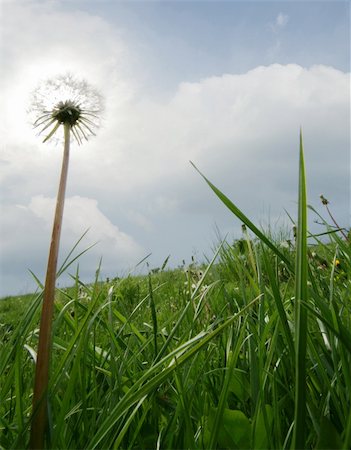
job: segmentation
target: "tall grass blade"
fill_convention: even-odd
[[[82,235],[77,241],[73,247],[69,252],[65,259],[62,263],[61,266],[57,272],[57,279],[63,273],[77,260],[84,254],[87,252],[97,244],[95,243],[94,243],[89,246],[85,249],[83,250],[72,259],[71,260],[69,259],[79,244],[88,232],[90,230],[86,230]]]
[[[295,400],[294,423],[293,435],[291,449],[305,449],[306,425],[306,358],[307,336],[307,310],[304,304],[307,300],[308,293],[307,288],[307,277],[308,273],[307,258],[307,214],[306,183],[302,132],[300,132],[299,178],[298,199],[298,213],[297,232],[295,278],[295,359],[296,366],[295,377]]]
[[[206,178],[194,164],[190,161],[193,166],[202,177],[217,196],[234,215],[242,222],[263,242],[283,261],[284,261],[290,270],[293,271],[293,268],[290,261],[276,246],[272,241],[268,239],[266,235],[260,231],[242,211],[224,194]]]
[[[37,276],[36,276],[32,270],[28,269],[28,270],[31,274],[41,290],[42,288],[43,290],[44,286]]]
[[[148,277],[149,294],[150,300],[150,305],[152,320],[153,326],[154,346],[154,356],[156,360],[158,353],[157,337],[158,329],[157,317],[155,304],[152,285],[151,276],[149,272]]]

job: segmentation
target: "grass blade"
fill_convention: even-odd
[[[287,264],[288,267],[292,272],[293,268],[289,259],[275,246],[273,242],[268,239],[250,220],[232,201],[215,186],[204,176],[194,164],[190,161],[193,166],[202,177],[217,196],[234,215],[242,222],[263,242],[283,261]]]
[[[296,248],[295,314],[295,359],[296,363],[295,382],[295,401],[294,424],[293,435],[291,449],[305,449],[306,424],[306,357],[307,335],[307,310],[304,304],[307,300],[307,276],[308,272],[307,261],[307,212],[306,189],[306,183],[304,159],[302,132],[300,132],[300,149],[299,172],[298,207],[297,239]]]

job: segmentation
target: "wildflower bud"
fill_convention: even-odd
[[[328,205],[329,203],[329,201],[322,195],[320,195],[320,198],[323,205]]]

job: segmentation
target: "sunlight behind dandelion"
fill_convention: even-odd
[[[44,140],[44,143],[53,136],[61,124],[69,123],[73,135],[78,143],[81,144],[83,139],[88,140],[88,136],[96,134],[92,131],[100,125],[100,118],[99,114],[103,111],[103,100],[100,94],[84,80],[74,77],[70,72],[47,80],[41,83],[37,89],[33,92],[32,99],[32,106],[30,112],[33,118],[33,126],[40,129],[39,134],[47,130],[48,133]],[[48,130],[52,125],[53,127],[50,131]]]

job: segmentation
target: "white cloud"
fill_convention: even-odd
[[[89,230],[88,236],[90,241],[98,243],[98,252],[101,253],[101,248],[108,253],[108,257],[115,255],[116,259],[125,261],[129,259],[129,262],[142,255],[141,249],[129,235],[123,232],[106,217],[99,209],[97,200],[78,196],[75,196],[66,198],[65,202],[64,221],[62,234],[70,236],[70,240],[75,239],[79,239],[88,228]],[[48,198],[41,195],[32,198],[27,209],[44,222],[46,227],[51,227],[53,216],[55,202],[55,198]]]
[[[135,104],[131,114],[126,114],[126,128],[117,132],[121,138],[119,169],[124,166],[118,175],[125,185],[123,170],[130,168],[130,173],[124,175],[130,180],[133,174],[133,182],[128,183],[128,187],[153,184],[174,177],[181,181],[189,158],[207,165],[214,163],[224,168],[229,165],[233,167],[251,162],[258,156],[256,147],[259,141],[263,152],[268,143],[287,135],[295,136],[301,124],[307,132],[315,131],[322,132],[321,124],[333,123],[333,129],[344,130],[347,122],[348,100],[345,95],[348,89],[349,76],[331,68],[320,66],[305,69],[297,65],[284,66],[276,64],[268,67],[258,67],[242,75],[229,74],[207,78],[197,83],[182,83],[168,103],[139,102]],[[265,157],[287,158],[279,149],[270,148]],[[109,169],[102,158],[99,162],[105,166],[104,179],[109,180]],[[134,134],[133,130],[143,130]],[[111,181],[115,174],[111,172]]]
[[[2,192],[2,271],[14,291],[19,291],[26,267],[42,269],[46,262],[53,210],[62,155],[61,147],[41,143],[27,122],[25,98],[39,77],[51,75],[62,67],[84,76],[105,93],[107,106],[103,127],[98,131],[98,136],[82,146],[72,147],[64,219],[62,256],[89,227],[89,243],[100,241],[90,252],[89,270],[92,274],[100,255],[104,256],[104,264],[112,270],[132,263],[149,250],[162,258],[173,252],[174,258],[183,259],[196,247],[201,250],[208,242],[214,222],[225,232],[234,230],[237,222],[214,197],[190,164],[190,159],[255,221],[265,207],[270,209],[273,221],[286,207],[290,212],[295,210],[299,127],[303,126],[310,202],[315,205],[321,192],[329,199],[339,220],[347,223],[349,154],[349,74],[326,66],[302,67],[296,64],[261,66],[242,74],[231,73],[214,76],[210,74],[197,82],[183,82],[165,98],[154,98],[137,83],[137,74],[131,70],[129,47],[108,23],[82,12],[64,13],[56,2],[42,3],[7,4],[11,11],[6,20],[6,42],[13,42],[6,50],[7,61],[1,83],[6,114],[2,125],[1,172]],[[276,17],[275,26],[285,27],[289,18],[282,13]],[[17,33],[26,26],[26,33]]]
[[[286,26],[289,20],[289,16],[281,12],[280,12],[276,18],[276,20],[275,22],[277,27],[278,27],[282,28]]]
[[[279,12],[279,13],[276,17],[274,23],[270,23],[269,26],[271,30],[275,33],[276,33],[285,28],[289,21],[289,17],[288,15],[281,12]]]
[[[42,81],[62,73],[71,72],[79,78],[88,78],[90,83],[97,87],[107,99],[107,114],[118,111],[118,107],[132,94],[132,78],[129,64],[131,60],[128,49],[114,28],[101,18],[78,10],[67,12],[59,2],[4,2],[3,11],[2,36],[0,50],[4,68],[0,82],[1,89],[4,93],[3,101],[6,111],[1,124],[1,130],[5,140],[5,146],[14,139],[22,145],[29,147],[38,143],[27,113],[30,103],[30,93]],[[18,30],[26,30],[20,34]]]
[[[134,239],[111,222],[101,211],[98,206],[98,202],[94,199],[76,196],[66,198],[60,249],[60,260],[62,261],[87,230],[89,231],[80,244],[75,254],[93,245],[84,258],[80,258],[80,275],[89,280],[93,280],[94,274],[101,257],[103,273],[115,276],[120,271],[124,271],[133,266],[145,255],[145,251]],[[1,247],[2,251],[1,274],[3,280],[2,287],[5,293],[7,286],[18,269],[21,273],[21,284],[17,287],[17,292],[21,291],[26,284],[34,285],[29,283],[30,278],[25,275],[28,268],[43,279],[46,259],[49,246],[55,203],[55,199],[38,195],[31,198],[29,205],[15,205],[11,207],[5,207],[2,212],[7,215],[2,219],[1,234]]]
[[[206,78],[196,83],[182,83],[169,101],[159,102],[144,99],[127,101],[123,111],[123,127],[119,127],[121,118],[113,116],[106,119],[106,125],[98,137],[86,145],[72,149],[63,235],[66,242],[62,255],[89,226],[89,242],[101,241],[92,256],[103,255],[108,267],[129,262],[141,254],[131,236],[137,236],[141,247],[163,256],[173,251],[180,259],[188,249],[201,245],[199,237],[210,233],[214,222],[230,231],[232,220],[189,164],[190,159],[251,216],[257,218],[264,208],[269,208],[273,222],[286,207],[292,213],[295,208],[299,127],[303,126],[310,202],[317,206],[321,192],[335,204],[335,214],[343,223],[347,222],[349,157],[349,103],[348,99],[349,75],[329,67],[315,66],[307,69],[297,65],[276,65],[258,67],[242,75],[228,74]],[[46,261],[46,247],[42,243],[44,222],[48,236],[51,225],[53,204],[61,158],[61,149],[32,145],[30,154],[13,139],[8,148],[7,163],[4,167],[3,185],[9,189],[6,198],[10,202],[26,204],[31,214],[16,220],[16,215],[7,215],[8,221],[25,223],[36,237],[22,244],[26,254],[36,253],[37,246],[42,247],[42,260]],[[9,222],[6,254],[13,248],[11,259],[23,251],[16,243],[18,234]]]

